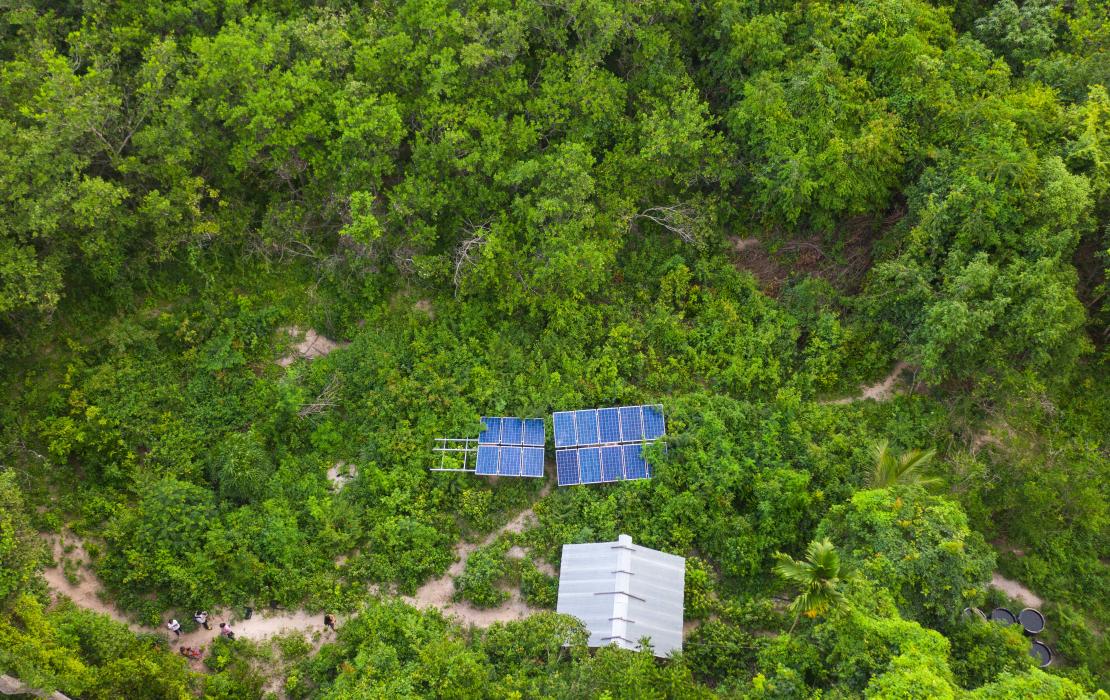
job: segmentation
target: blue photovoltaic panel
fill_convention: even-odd
[[[580,483],[580,478],[578,466],[578,455],[577,450],[562,450],[556,452],[557,473],[559,486],[575,485]]]
[[[644,436],[646,440],[654,440],[665,435],[665,424],[661,405],[645,405],[643,409]]]
[[[478,447],[476,463],[476,473],[479,475],[494,475],[497,473],[498,459],[498,448],[494,446],[489,446],[483,445]]]
[[[525,477],[544,477],[544,450],[540,447],[527,447],[523,449],[523,466],[521,475]]]
[[[544,422],[542,418],[536,419],[526,419],[524,427],[524,444],[528,446],[535,446],[542,447],[545,442]]]
[[[600,443],[615,443],[620,442],[620,434],[618,414],[618,409],[615,408],[597,409],[597,415],[599,427],[599,439]]]
[[[575,429],[574,416],[572,412],[558,412],[553,414],[553,429],[556,448],[569,447],[576,445],[575,436],[576,434]]]
[[[602,481],[618,481],[623,479],[622,454],[622,449],[618,446],[609,446],[601,448],[602,476]]]
[[[598,437],[598,431],[596,411],[592,410],[580,410],[575,412],[575,418],[577,433],[577,445],[594,445],[599,444]]]
[[[521,447],[500,447],[500,456],[497,473],[503,476],[520,476],[521,472]]]
[[[496,444],[500,442],[501,424],[501,418],[493,417],[483,417],[481,420],[484,427],[479,436],[479,444]]]
[[[622,442],[629,442],[642,440],[644,438],[640,406],[622,407],[619,409],[620,413]]]
[[[625,462],[625,473],[627,479],[644,479],[648,477],[646,462],[642,454],[643,444],[624,445],[623,447]]]
[[[520,418],[512,417],[502,418],[502,431],[500,444],[507,445],[519,445],[523,444],[523,425],[524,421]]]
[[[582,483],[596,483],[602,481],[602,473],[601,466],[600,449],[596,447],[587,447],[578,450],[581,479]]]

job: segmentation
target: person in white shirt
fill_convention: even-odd
[[[211,630],[211,627],[208,621],[208,615],[207,611],[196,611],[194,614],[194,618],[197,623],[202,626],[207,630]]]
[[[175,633],[178,637],[182,634],[181,629],[181,625],[176,619],[172,619],[167,625],[168,629]]]

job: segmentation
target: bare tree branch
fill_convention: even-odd
[[[455,296],[457,297],[465,268],[473,265],[482,246],[486,245],[489,228],[489,221],[476,225],[468,222],[465,233],[467,237],[462,241],[456,251],[454,261],[454,272],[453,281],[455,289]]]
[[[650,221],[675,234],[687,243],[700,246],[701,242],[699,233],[701,215],[698,210],[688,204],[680,203],[675,205],[651,207],[632,217],[630,228],[637,220],[644,219]]]

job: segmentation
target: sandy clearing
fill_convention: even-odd
[[[1028,607],[1039,608],[1043,605],[1043,600],[1028,588],[1019,582],[1003,577],[1000,573],[994,572],[990,585],[1004,592],[1008,596],[1021,602]]]
[[[870,399],[881,402],[891,399],[897,393],[895,387],[904,371],[912,368],[907,362],[899,361],[892,370],[889,375],[880,381],[870,386],[865,385],[860,387],[860,391],[858,395],[832,400],[821,401],[822,404],[835,405],[846,404]]]
[[[350,343],[333,341],[311,329],[303,330],[296,327],[289,327],[284,329],[290,336],[299,337],[303,334],[303,340],[293,346],[293,352],[279,359],[275,362],[282,367],[287,367],[299,358],[312,359],[325,356],[337,349],[347,347]]]

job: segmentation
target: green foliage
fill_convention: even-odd
[[[465,567],[461,575],[454,579],[456,600],[466,600],[480,608],[498,607],[509,598],[509,593],[501,587],[510,572],[510,566],[507,555],[510,544],[507,538],[501,538],[486,546],[477,548],[467,556]]]
[[[388,600],[374,601],[315,656],[297,659],[284,684],[290,697],[700,697],[710,692],[757,697],[1071,697],[1105,683],[1108,582],[1106,301],[1110,164],[1110,16],[1105,2],[865,0],[820,3],[593,0],[576,3],[427,0],[376,3],[172,2],[39,4],[5,10],[0,83],[0,428],[0,660],[24,677],[83,696],[258,697],[275,658],[247,644],[219,642],[202,688],[172,655],[66,608],[43,610],[32,573],[38,555],[21,500],[38,528],[69,528],[101,546],[91,568],[119,605],[154,623],[165,610],[267,603],[353,612],[375,590],[406,594],[449,569],[460,534],[474,542],[530,505],[538,524],[512,540],[553,565],[562,545],[632,535],[638,543],[687,556],[686,617],[704,621],[682,656],[659,665],[649,652],[587,651],[580,624],[548,612],[478,633]],[[536,482],[428,472],[433,437],[475,435],[477,415],[544,415],[556,409],[647,402],[665,403],[669,438],[650,450],[652,480],[543,492]],[[999,568],[1045,596],[1066,679],[1029,671],[1010,633],[956,626],[952,616],[978,597],[995,564],[983,537],[1000,544]],[[554,608],[557,581],[497,540],[469,556],[456,593],[476,605],[497,606],[516,584],[532,606]],[[813,556],[778,566],[805,589],[794,610],[826,613],[790,636],[773,602],[776,553],[806,550]],[[882,402],[820,403],[821,395],[848,395],[900,359],[913,367],[915,390]],[[293,325],[345,342],[333,355],[289,362]],[[879,440],[938,448],[934,453],[868,453]],[[920,469],[929,461],[947,496],[925,494]],[[340,461],[358,473],[340,488],[325,476]]]
[[[0,610],[4,609],[4,604],[27,587],[35,573],[41,554],[41,545],[31,530],[24,504],[23,496],[17,483],[15,473],[4,469],[0,474],[0,563]]]
[[[974,689],[997,680],[1006,674],[1018,674],[1031,670],[1034,666],[1032,658],[1029,654],[1029,642],[1018,625],[1005,626],[975,621],[956,625],[947,636],[951,643],[950,664],[957,681],[962,687]]]
[[[910,450],[896,456],[890,449],[887,441],[883,440],[873,446],[874,462],[874,471],[870,483],[871,488],[888,488],[897,484],[914,484],[925,486],[937,483],[937,479],[924,476],[919,470],[928,466],[935,456],[935,450]]]
[[[531,606],[543,609],[555,609],[557,604],[559,581],[557,577],[545,573],[539,569],[531,558],[525,558],[520,567],[521,591],[523,599]]]
[[[927,625],[944,627],[980,595],[993,570],[994,558],[980,534],[969,529],[966,516],[958,504],[927,494],[919,486],[901,487],[891,489],[860,491],[848,503],[830,508],[818,531],[818,536],[834,538],[841,543],[849,567],[890,590],[903,615]]]

